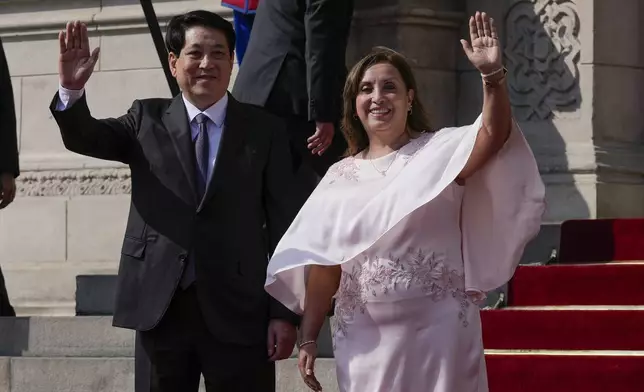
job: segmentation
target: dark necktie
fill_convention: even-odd
[[[209,139],[207,131],[207,126],[208,118],[205,114],[201,113],[196,116],[194,120],[198,126],[198,134],[195,141],[196,175],[197,189],[199,201],[203,200],[208,180],[209,154]],[[187,261],[181,281],[181,286],[185,291],[196,279],[196,270],[194,254],[191,254]]]
[[[200,202],[205,193],[206,187],[208,180],[209,154],[209,139],[207,129],[208,118],[205,114],[201,113],[196,116],[194,120],[198,126],[198,134],[195,143],[195,152],[197,168],[196,178],[197,176],[197,189]]]

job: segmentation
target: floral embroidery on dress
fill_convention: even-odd
[[[333,184],[340,179],[357,182],[359,179],[359,168],[354,157],[348,157],[332,165],[328,170],[327,175],[329,178],[327,184]],[[415,139],[413,139],[406,145],[401,148],[400,152],[405,150],[404,154],[398,154],[394,159],[394,162],[399,155],[403,161],[403,166],[407,165],[416,154],[426,146],[431,137],[432,133],[426,132]]]
[[[358,181],[358,168],[353,157],[348,157],[338,162],[330,167],[327,174],[330,176],[330,180],[327,184],[334,184],[338,179],[343,178],[350,181]]]
[[[409,150],[402,158],[404,162],[405,167],[417,154],[421,150],[427,145],[433,133],[429,132],[423,132],[420,136],[416,138],[411,140],[407,146]]]
[[[364,313],[369,298],[374,298],[380,295],[387,295],[393,291],[409,289],[413,286],[417,286],[434,301],[439,301],[451,296],[458,301],[461,308],[458,316],[465,328],[469,325],[466,319],[466,310],[470,305],[470,300],[464,289],[464,278],[462,274],[454,270],[450,270],[444,262],[444,257],[418,249],[410,249],[403,257],[395,257],[391,255],[387,258],[364,256],[362,263],[354,265],[351,272],[343,271],[336,299],[335,313],[332,324],[332,331],[334,340],[338,333],[347,336],[348,323],[352,321],[356,311]]]

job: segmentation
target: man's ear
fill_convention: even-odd
[[[172,76],[176,78],[176,62],[178,59],[178,57],[172,52],[171,51],[168,55],[168,61],[170,69]]]

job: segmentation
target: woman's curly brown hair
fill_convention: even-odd
[[[405,57],[394,50],[384,47],[375,47],[372,52],[359,61],[351,70],[346,81],[343,94],[343,106],[342,131],[348,144],[347,155],[354,155],[368,147],[369,142],[367,133],[356,113],[355,102],[364,73],[372,66],[381,63],[388,63],[395,67],[401,75],[407,89],[415,91],[412,103],[412,111],[407,118],[407,130],[419,133],[432,131],[426,112],[419,98],[419,93],[413,72]]]

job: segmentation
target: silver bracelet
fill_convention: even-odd
[[[487,74],[482,74],[481,72],[481,76],[484,78],[488,78],[487,77],[493,76],[499,73],[507,71],[505,70],[507,69],[503,66],[500,67],[500,68],[492,72]]]
[[[484,75],[482,73],[482,80],[484,85],[488,87],[493,87],[499,85],[505,81],[507,73],[507,69],[504,67],[500,68],[500,69],[488,74]],[[489,82],[488,77],[498,75],[496,74],[502,73],[502,75],[494,80],[490,81]]]
[[[307,345],[313,344],[317,344],[316,340],[310,340],[300,343],[298,347],[301,348]]]

